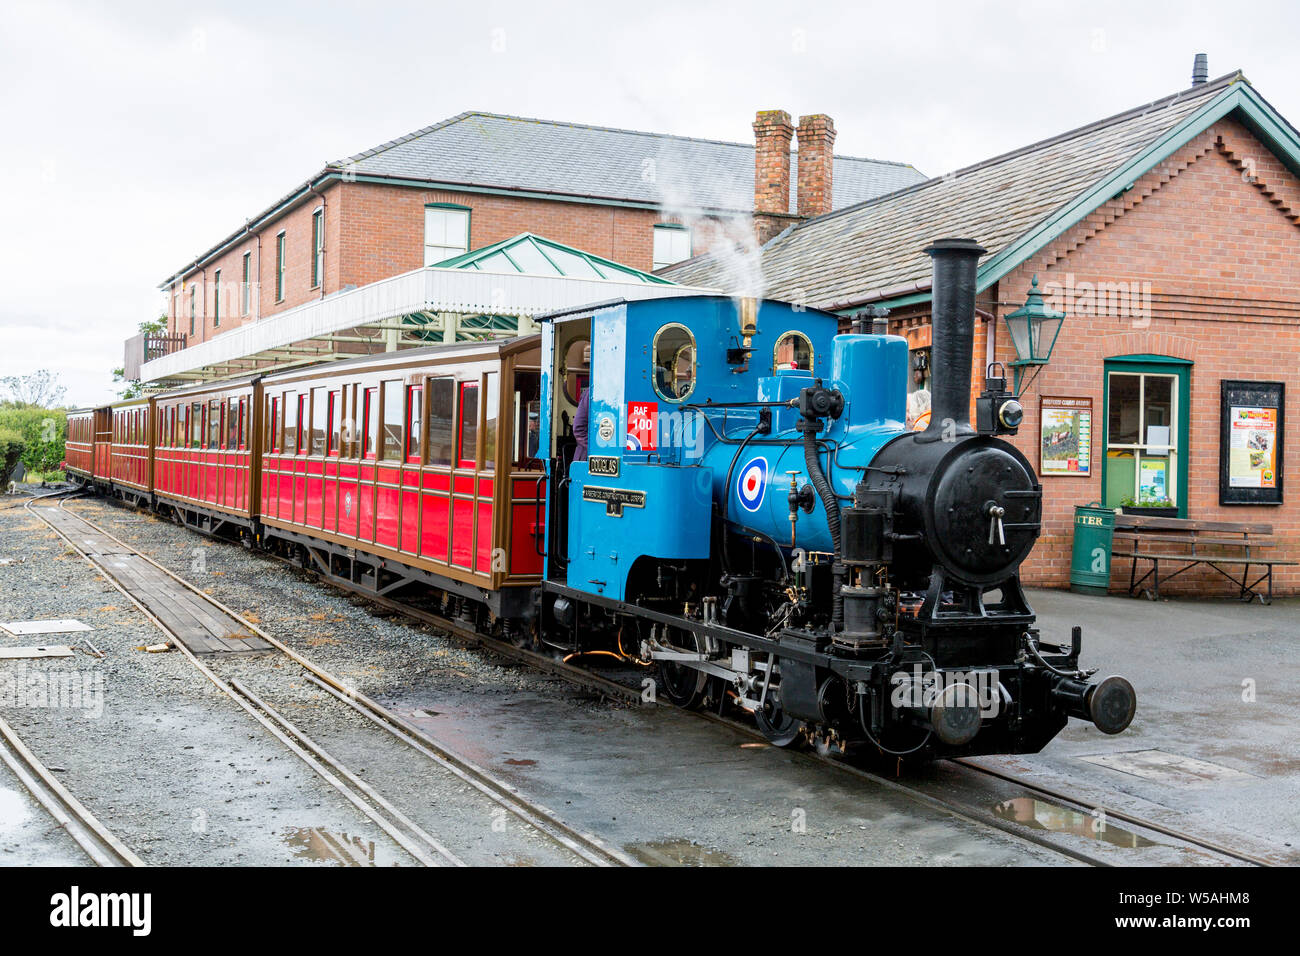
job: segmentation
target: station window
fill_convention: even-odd
[[[213,328],[220,328],[221,314],[222,284],[221,280],[222,270],[219,269],[214,272],[214,301]]]
[[[1133,506],[1179,509],[1182,500],[1180,457],[1184,451],[1180,446],[1180,435],[1184,428],[1186,412],[1180,399],[1183,393],[1182,373],[1148,373],[1120,365],[1123,371],[1107,369],[1106,412],[1106,458],[1104,462],[1104,498],[1106,507]]]
[[[461,382],[460,387],[458,444],[457,459],[459,468],[475,468],[477,461],[477,435],[479,387],[478,382]]]
[[[427,460],[430,465],[451,466],[455,451],[454,405],[455,401],[455,381],[450,378],[434,378],[428,380],[429,406],[427,437]]]
[[[282,231],[276,236],[276,263],[275,282],[276,302],[284,301],[285,293],[285,262],[286,234]]]
[[[425,250],[424,265],[430,266],[462,254],[468,250],[470,210],[464,207],[436,205],[428,205],[425,210]]]
[[[813,348],[807,336],[797,331],[790,331],[778,338],[774,351],[773,371],[790,370],[811,371],[813,362]]]
[[[312,222],[312,248],[311,287],[316,288],[320,286],[323,275],[324,253],[324,211],[321,207],[313,213]]]
[[[196,323],[198,292],[198,286],[195,284],[191,284],[190,291],[190,313],[189,334],[192,336],[196,334]]]
[[[327,404],[326,389],[321,387],[311,389],[311,414],[310,455],[315,456],[325,456],[326,450],[328,417],[329,411]]]
[[[652,269],[656,270],[685,260],[691,257],[691,234],[688,228],[675,224],[658,224],[653,227],[653,254]]]
[[[365,393],[364,419],[365,423],[363,455],[366,459],[376,459],[376,441],[378,433],[379,415],[378,400],[378,388],[366,388]]]
[[[251,305],[252,269],[252,252],[245,252],[242,258],[241,314],[249,315]]]
[[[538,468],[540,430],[540,372],[535,370],[516,370],[514,382],[513,415],[513,465],[518,468]]]
[[[483,445],[484,470],[495,470],[499,407],[499,372],[489,372],[486,377],[486,392]]]
[[[407,389],[407,437],[406,460],[409,464],[421,464],[421,438],[423,434],[422,423],[423,401],[423,389],[418,386],[412,386]]]
[[[653,340],[653,383],[655,391],[663,398],[669,401],[681,401],[693,391],[696,376],[695,357],[695,342],[692,334],[683,324],[671,323],[659,329]]]
[[[404,418],[402,382],[398,381],[385,381],[383,385],[383,460],[401,461],[404,445],[403,436]]]

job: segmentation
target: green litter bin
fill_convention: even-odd
[[[1071,592],[1104,595],[1108,592],[1111,567],[1111,556],[1115,517],[1115,512],[1111,509],[1102,507],[1099,501],[1075,507],[1070,585]]]

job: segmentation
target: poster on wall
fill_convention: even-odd
[[[1225,381],[1221,382],[1220,491],[1220,504],[1282,504],[1284,393],[1284,383],[1274,382]]]
[[[1087,477],[1090,473],[1092,413],[1092,398],[1064,398],[1043,396],[1040,405],[1041,438],[1040,451],[1040,474],[1044,476],[1078,476]]]

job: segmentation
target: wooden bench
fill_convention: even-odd
[[[1267,556],[1266,550],[1276,546],[1271,525],[1207,521],[1119,514],[1116,518],[1112,556],[1132,558],[1129,592],[1132,597],[1143,591],[1151,600],[1159,600],[1159,585],[1198,565],[1207,565],[1237,586],[1239,599],[1248,602],[1258,597],[1262,604],[1272,603],[1273,567],[1295,565],[1297,561],[1281,560]],[[1139,578],[1136,573],[1139,561],[1151,562],[1151,567]],[[1161,578],[1160,563],[1181,565]],[[1224,568],[1240,568],[1240,577]],[[1251,580],[1252,568],[1259,570],[1258,576]],[[1256,589],[1265,582],[1267,586],[1263,593]],[[1128,550],[1117,550],[1123,543]]]

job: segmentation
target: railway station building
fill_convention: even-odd
[[[927,386],[931,263],[921,250],[936,237],[976,238],[987,251],[979,266],[977,323],[971,386],[972,401],[983,390],[986,366],[996,360],[1019,384],[1026,416],[1014,441],[1043,477],[1043,523],[1040,542],[1024,568],[1026,584],[1063,587],[1069,582],[1075,506],[1090,504],[1179,518],[1272,525],[1277,558],[1300,559],[1300,505],[1284,496],[1285,484],[1300,478],[1300,449],[1284,435],[1300,382],[1300,135],[1239,72],[1210,81],[1198,74],[1188,89],[963,169],[791,225],[762,245],[760,262],[765,295],[838,312],[845,322],[877,305],[889,309],[890,330],[910,340],[914,389]],[[680,283],[738,289],[740,281],[721,257],[706,254],[659,273]],[[1223,592],[1227,583],[1203,566],[1170,582],[1168,593]],[[1300,569],[1278,567],[1275,592],[1300,593]],[[1027,306],[1044,332],[1031,348],[1023,334]],[[1111,588],[1129,585],[1129,563],[1115,559]]]
[[[467,337],[527,331],[529,315],[574,303],[561,282],[534,283],[519,276],[573,278],[596,283],[591,299],[611,298],[624,292],[600,284],[662,283],[648,273],[682,260],[724,236],[753,242],[755,223],[764,231],[896,190],[925,178],[908,164],[833,155],[834,125],[824,116],[808,117],[797,129],[784,112],[757,126],[754,144],[732,143],[469,111],[324,167],[163,280],[168,330],[127,340],[126,378],[155,384],[205,378],[272,363],[314,361],[363,347],[369,337],[396,344],[405,313],[415,316],[416,340],[426,341],[432,323],[454,339],[463,321]],[[756,189],[756,159],[770,163],[785,192]],[[363,331],[339,326],[349,309],[355,312]],[[201,346],[213,354],[207,358],[175,354]],[[797,133],[806,163],[790,145]],[[460,275],[439,274],[438,268],[459,268]],[[310,341],[296,331],[316,331]]]

